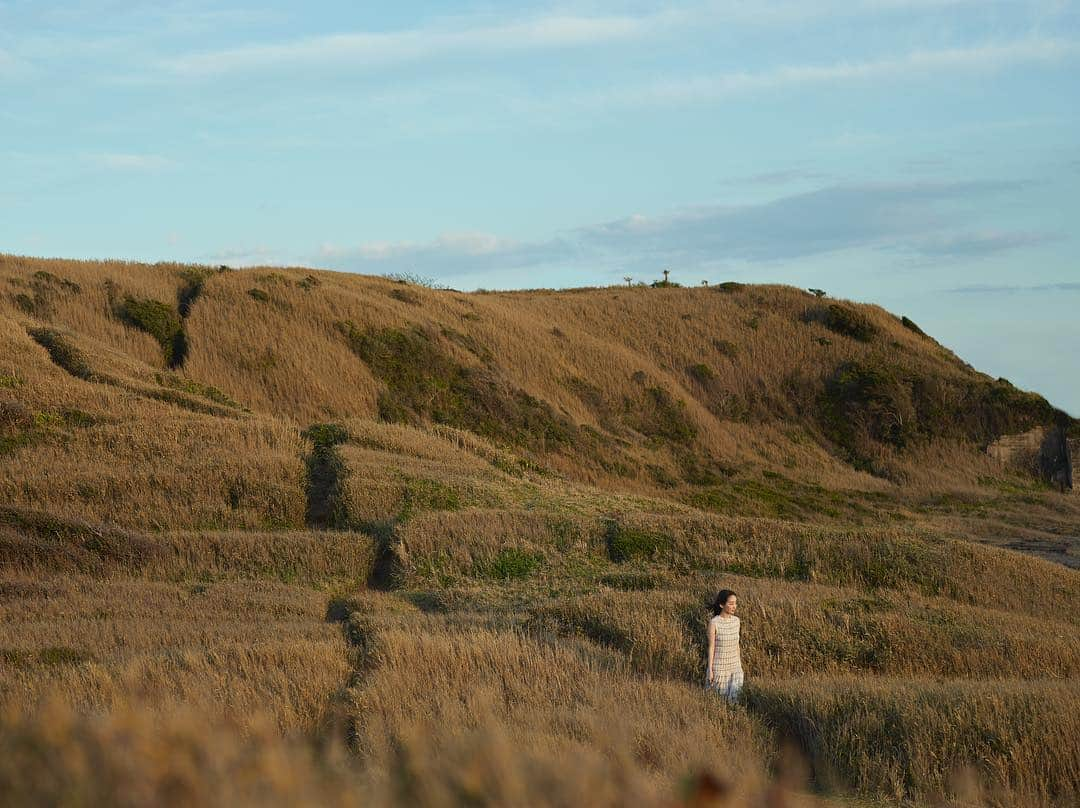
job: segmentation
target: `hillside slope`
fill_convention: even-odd
[[[376,278],[313,270],[78,262],[0,256],[0,789],[16,805],[154,804],[167,805],[762,805],[791,806],[970,804],[1048,808],[1080,799],[1080,516],[1080,495],[1062,490],[1079,424],[1038,396],[977,372],[908,321],[874,307],[774,286],[616,288],[465,294]],[[720,586],[738,590],[747,689],[734,709],[701,688],[708,602]]]
[[[875,307],[825,299],[788,287],[622,288],[463,294],[356,275],[297,269],[218,270],[192,266],[49,261],[0,256],[0,297],[10,398],[27,412],[10,414],[4,440],[14,458],[0,485],[13,502],[44,502],[68,515],[105,515],[131,525],[159,522],[169,527],[302,524],[303,429],[317,423],[362,421],[367,444],[341,450],[370,488],[351,504],[356,519],[383,518],[401,506],[402,484],[386,478],[387,464],[408,467],[404,455],[458,453],[439,444],[442,426],[469,433],[518,471],[554,487],[600,490],[721,513],[845,522],[918,519],[952,535],[1011,541],[1070,560],[1060,536],[1075,536],[1080,506],[1051,492],[1054,457],[1037,469],[1010,469],[984,452],[996,438],[1042,427],[1080,437],[1078,423],[1035,395],[980,374],[906,320]],[[509,506],[522,494],[488,461],[478,479],[457,459],[436,468],[432,456],[417,474],[456,490],[459,500]]]

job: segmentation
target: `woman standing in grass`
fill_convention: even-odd
[[[713,616],[708,625],[708,647],[707,686],[718,692],[731,702],[735,699],[743,683],[743,675],[740,650],[740,620],[735,614],[737,607],[737,598],[734,592],[724,588],[717,596],[712,607]]]

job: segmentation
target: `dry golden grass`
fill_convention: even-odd
[[[564,514],[487,510],[429,513],[409,521],[400,531],[396,549],[405,575],[415,575],[418,586],[429,580],[448,582],[454,577],[475,575],[476,567],[508,551],[536,555],[566,574],[559,564],[574,555],[583,561],[606,562],[611,556],[613,539],[662,568],[852,586],[913,591],[992,609],[1000,608],[1008,592],[1023,593],[1022,597],[1008,599],[1009,608],[1025,614],[1075,623],[1078,618],[1073,606],[1080,600],[1080,576],[1059,565],[1007,551],[956,540],[942,540],[924,531],[908,528],[836,528],[771,520],[696,514],[666,515],[627,512],[615,519],[576,517]]]
[[[1063,679],[1080,677],[1080,631],[1070,622],[1028,617],[1008,610],[977,608],[908,593],[882,592],[868,594],[863,590],[724,576],[722,583],[738,592],[743,635],[742,652],[746,673],[754,678],[792,677],[810,672],[829,674],[864,672],[880,675],[931,675],[943,678],[1006,678]],[[665,582],[680,585],[677,590],[614,591],[564,598],[535,607],[530,623],[537,629],[584,636],[623,653],[638,671],[699,682],[704,680],[706,606],[716,590],[693,579]]]
[[[1080,497],[1058,495],[955,438],[871,451],[878,478],[851,466],[830,446],[814,413],[826,379],[842,361],[884,362],[958,386],[986,379],[879,307],[855,306],[879,333],[867,343],[826,330],[813,313],[823,303],[796,288],[608,289],[467,294],[302,268],[219,271],[175,265],[0,258],[0,700],[0,788],[14,804],[379,804],[701,805],[677,796],[682,776],[709,771],[733,789],[730,806],[818,804],[768,784],[788,737],[812,760],[817,788],[895,803],[961,799],[1000,806],[1071,805],[1077,797],[1078,572],[1034,558],[960,541],[1017,542],[1038,553],[1080,534]],[[714,586],[732,583],[741,597],[749,699],[732,709],[701,690],[703,607]],[[114,304],[128,294],[173,306],[202,279],[183,324],[189,349],[182,367],[167,372],[161,344],[122,321]],[[407,355],[388,373],[367,365],[344,323],[357,335],[398,328],[432,350],[431,378],[395,394],[393,372],[409,371]],[[89,372],[67,373],[29,333],[46,326],[83,357]],[[300,432],[314,423],[339,423],[347,437],[324,454]],[[322,530],[317,499],[340,486],[343,530]],[[447,388],[452,398],[438,418],[416,414]],[[378,422],[380,408],[412,423]],[[484,396],[457,390],[482,379]]]
[[[50,577],[5,573],[0,583],[3,596],[0,613],[0,705],[27,711],[49,697],[59,697],[79,709],[112,710],[135,701],[164,711],[183,704],[211,714],[226,715],[241,724],[259,713],[270,713],[282,729],[311,730],[322,720],[331,697],[344,683],[349,668],[345,645],[337,627],[325,622],[326,596],[312,590],[258,581],[174,584],[115,578],[104,581],[75,575]]]
[[[949,779],[968,774],[968,788],[981,793],[975,804],[998,806],[1076,805],[1080,797],[1080,687],[1075,680],[1067,682],[1012,681],[940,683],[911,679],[802,678],[792,681],[754,685],[748,689],[747,702],[751,709],[783,734],[793,737],[811,754],[816,778],[822,783],[924,804],[935,802],[957,788]]]
[[[370,611],[371,597],[349,623],[353,638],[363,648],[361,677],[349,693],[354,743],[363,761],[392,758],[398,739],[425,739],[427,749],[455,749],[481,736],[496,755],[492,768],[521,769],[517,777],[500,784],[480,781],[474,787],[479,798],[493,785],[496,791],[487,798],[500,803],[500,787],[514,789],[501,795],[510,805],[528,801],[528,783],[530,770],[538,769],[550,778],[552,804],[617,804],[631,792],[647,803],[658,801],[677,776],[705,767],[728,779],[742,781],[760,775],[763,755],[767,754],[767,738],[745,713],[734,711],[697,689],[676,682],[640,680],[616,659],[579,647],[534,640],[512,630],[456,623],[453,617],[404,613],[392,607],[388,615]],[[555,778],[556,765],[572,760],[589,774],[586,778]],[[417,778],[415,785],[422,804],[447,804]]]

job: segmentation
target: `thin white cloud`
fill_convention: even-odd
[[[292,263],[282,252],[265,245],[258,245],[251,247],[227,247],[212,253],[199,256],[198,260],[206,261],[213,264],[221,264],[233,266],[257,266],[261,265],[274,266],[280,266]]]
[[[587,46],[606,42],[633,40],[670,26],[681,18],[681,12],[661,12],[642,16],[549,16],[495,25],[458,28],[423,28],[399,31],[342,33],[315,36],[274,44],[257,44],[187,55],[163,61],[165,71],[181,76],[199,77],[266,69],[292,69],[310,67],[349,65],[362,68],[399,64],[456,55],[479,56],[517,51]]]
[[[22,78],[28,75],[32,72],[32,66],[28,61],[3,48],[0,48],[0,81],[10,79]]]
[[[1062,292],[1080,292],[1080,282],[1058,282],[1052,283],[1025,285],[1005,285],[979,284],[952,288],[945,291],[961,294],[1012,294],[1028,292],[1044,293],[1049,292],[1053,293]]]
[[[438,270],[444,276],[457,275],[466,272],[537,266],[565,260],[577,254],[577,248],[561,237],[538,242],[523,242],[480,232],[443,233],[429,241],[367,242],[354,247],[342,247],[326,244],[320,248],[317,258],[336,266],[383,273]]]
[[[965,72],[993,72],[1016,65],[1063,62],[1080,57],[1080,42],[1058,39],[1030,38],[1011,42],[979,45],[974,47],[915,51],[901,56],[875,60],[837,62],[823,65],[789,65],[756,72],[741,72],[661,80],[641,85],[621,87],[582,95],[576,99],[580,106],[636,106],[690,103],[721,99],[728,96],[797,87],[889,79],[930,78]]]
[[[90,161],[96,167],[111,171],[126,172],[152,172],[164,170],[173,166],[173,161],[160,155],[150,154],[124,153],[104,153],[91,156]]]
[[[1030,185],[1023,181],[969,181],[845,184],[784,196],[766,203],[742,205],[704,205],[655,216],[638,214],[569,231],[545,240],[522,242],[482,233],[445,234],[425,242],[371,242],[350,248],[324,246],[316,259],[343,269],[372,273],[409,272],[445,278],[528,269],[577,266],[611,274],[649,272],[660,266],[678,266],[687,270],[707,269],[727,262],[766,263],[855,249],[891,250],[938,259],[970,258],[1035,246],[1061,237],[1057,234],[971,229],[971,204],[991,196],[1017,193]]]

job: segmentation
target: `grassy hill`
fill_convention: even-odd
[[[1048,484],[1053,468],[1002,464],[985,451],[996,438],[1042,428],[1078,439],[1080,424],[1038,396],[977,372],[909,320],[877,308],[778,286],[628,287],[467,294],[378,278],[312,270],[79,262],[0,256],[0,703],[9,713],[0,730],[0,783],[24,803],[116,801],[138,793],[161,801],[479,804],[689,804],[729,788],[735,800],[923,802],[952,795],[1002,805],[1069,805],[1078,794],[1080,738],[1080,572],[1080,497]],[[721,585],[736,589],[742,605],[747,699],[732,711],[701,691],[705,603]]]

